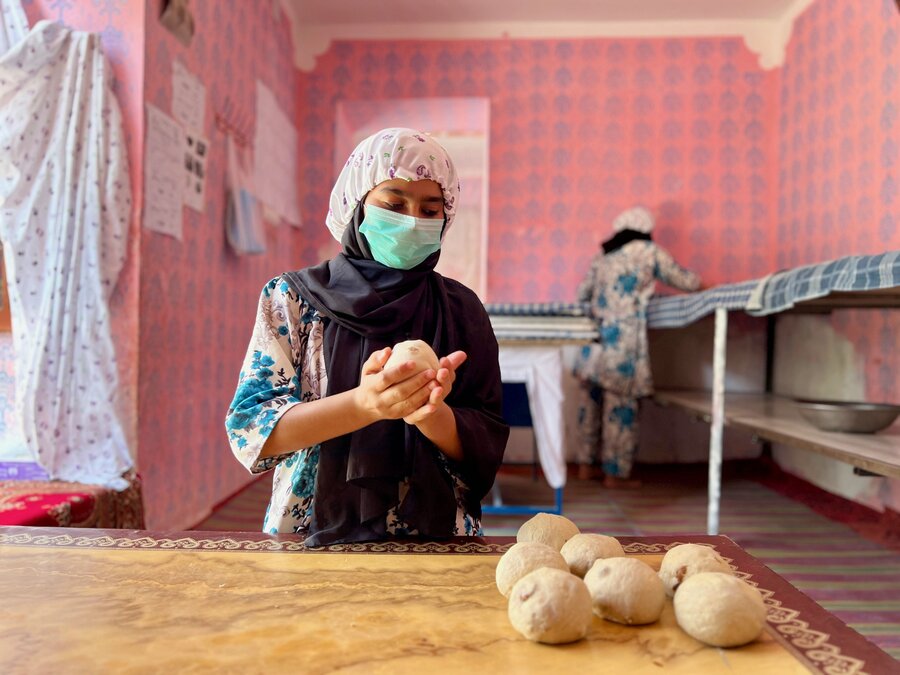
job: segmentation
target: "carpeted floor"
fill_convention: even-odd
[[[875,530],[870,511],[826,499],[807,483],[775,473],[756,463],[725,464],[720,530],[791,583],[896,658],[900,659],[900,553],[893,535]],[[564,513],[583,530],[619,535],[685,534],[706,532],[706,466],[641,467],[642,488],[630,490],[606,490],[597,482],[570,480],[565,490]],[[197,530],[258,531],[269,495],[269,481],[265,476],[216,509],[212,516],[197,526]],[[508,503],[552,503],[552,493],[543,481],[533,481],[527,472],[510,470],[500,476],[501,492]],[[486,516],[483,523],[486,535],[513,535],[526,517]],[[788,497],[784,493],[807,500],[811,506]],[[857,520],[865,520],[863,527],[854,529]],[[816,510],[832,514],[831,519]]]

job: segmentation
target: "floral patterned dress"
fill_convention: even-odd
[[[239,378],[238,386],[226,418],[226,428],[231,448],[237,459],[253,474],[273,470],[272,496],[264,518],[263,531],[269,533],[306,533],[310,524],[314,504],[319,445],[274,457],[259,458],[262,448],[280,418],[293,406],[325,397],[328,382],[323,343],[325,324],[328,320],[296,293],[281,276],[267,283],[261,294],[253,333]],[[465,511],[463,496],[467,487],[444,460],[443,466],[454,482],[457,505],[455,534],[461,536],[480,536],[482,532],[479,519]],[[392,510],[387,517],[387,532],[398,535],[416,535]],[[398,489],[402,495],[405,487],[402,482]]]
[[[633,241],[608,254],[599,253],[593,260],[589,271],[578,289],[578,300],[589,304],[600,329],[600,341],[584,347],[575,365],[575,372],[584,385],[584,393],[579,410],[579,422],[581,437],[580,463],[595,463],[599,454],[604,472],[611,476],[626,477],[630,474],[637,445],[638,421],[638,399],[653,392],[647,337],[647,307],[658,281],[685,291],[697,290],[701,282],[698,276],[678,265],[669,253],[650,241]]]

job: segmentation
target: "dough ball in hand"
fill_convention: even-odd
[[[719,572],[731,575],[732,570],[724,559],[712,548],[696,544],[682,544],[671,549],[665,554],[660,567],[659,575],[664,585],[668,596],[673,597],[680,584],[689,577],[695,574],[703,572]]]
[[[565,560],[558,551],[538,542],[521,542],[513,545],[499,560],[495,571],[495,578],[498,589],[505,597],[509,597],[511,590],[517,581],[531,572],[543,567],[549,567],[568,572],[568,566]]]
[[[717,647],[737,647],[753,641],[762,633],[766,620],[766,609],[761,595],[757,589],[730,574],[703,571],[688,578],[679,586],[674,598],[674,607],[677,623],[688,635],[706,644]]]
[[[542,543],[560,551],[565,543],[575,535],[579,533],[578,527],[570,520],[562,516],[546,513],[538,513],[519,528],[517,535],[517,542],[535,541]]]
[[[528,640],[550,644],[569,643],[587,636],[592,620],[591,597],[583,581],[566,571],[549,568],[540,568],[521,578],[514,586],[509,599],[508,614],[512,626]]]
[[[622,624],[635,625],[652,623],[658,620],[665,605],[666,595],[661,581],[653,568],[637,558],[618,557],[604,560],[597,560],[587,573],[584,580],[592,598],[593,612],[599,617]]]
[[[410,361],[415,362],[416,366],[415,372],[417,373],[431,368],[437,371],[440,366],[439,360],[432,347],[422,340],[409,340],[398,343],[392,348],[392,352],[384,366],[385,369]]]
[[[613,537],[599,534],[585,533],[578,533],[571,538],[562,546],[561,553],[568,564],[571,572],[576,575],[583,578],[596,560],[618,557],[623,557],[625,553],[620,543]]]

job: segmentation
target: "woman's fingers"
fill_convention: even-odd
[[[417,424],[435,412],[442,401],[444,397],[444,389],[439,386],[433,386],[425,403],[412,414],[404,417],[403,420],[409,424]]]
[[[446,368],[442,368],[438,370],[436,376],[436,380],[443,385],[448,385],[452,384],[455,380],[455,373],[453,370]]]
[[[376,385],[377,391],[382,392],[399,382],[401,382],[411,377],[415,370],[415,363],[412,361],[407,361],[383,370],[379,373]]]
[[[382,371],[384,365],[390,356],[391,352],[390,346],[374,352],[367,358],[362,369],[362,374],[363,376],[375,374]]]
[[[389,394],[391,403],[394,404],[401,402],[412,396],[424,388],[430,389],[437,385],[434,382],[435,375],[434,371],[429,369],[421,372],[415,375],[393,385],[385,393]]]
[[[416,364],[411,360],[384,370],[383,366],[390,355],[390,347],[372,354],[365,364],[363,374],[376,374],[369,386],[380,402],[375,404],[386,418],[395,418],[402,417],[407,423],[416,424],[432,414],[450,391],[455,380],[455,370],[468,358],[464,351],[457,351],[439,359],[440,367],[436,370],[430,369],[415,373]]]
[[[467,360],[467,354],[463,351],[456,351],[440,359],[440,366],[456,371],[455,370]]]
[[[417,410],[412,414],[405,417],[403,419],[407,424],[414,425],[419,423],[435,412],[436,408],[433,404],[428,403]]]
[[[434,386],[430,377],[423,386],[409,394],[404,396],[391,406],[392,411],[395,413],[396,417],[405,417],[414,413],[424,405],[428,403]]]
[[[436,373],[431,369],[421,372],[388,386],[382,391],[375,390],[373,394],[375,400],[373,404],[381,413],[382,418],[395,419],[410,414],[422,405],[428,400],[431,390],[438,386],[434,378]],[[389,381],[393,375],[387,373],[385,381]],[[377,377],[382,378],[383,373]]]

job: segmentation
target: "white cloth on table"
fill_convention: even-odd
[[[499,358],[502,381],[509,383],[525,383],[541,467],[548,483],[553,488],[563,488],[566,483],[566,469],[564,439],[562,374],[563,368],[561,348],[557,346],[520,346],[500,345]]]
[[[118,378],[107,304],[125,259],[131,211],[130,183],[119,107],[109,85],[109,67],[102,53],[99,36],[70,29],[57,23],[42,20],[29,32],[18,0],[1,0],[3,27],[0,31],[0,230],[8,276],[16,365],[17,412],[29,449],[52,478],[106,485],[117,490],[128,486],[122,476],[133,464],[115,405]]]

